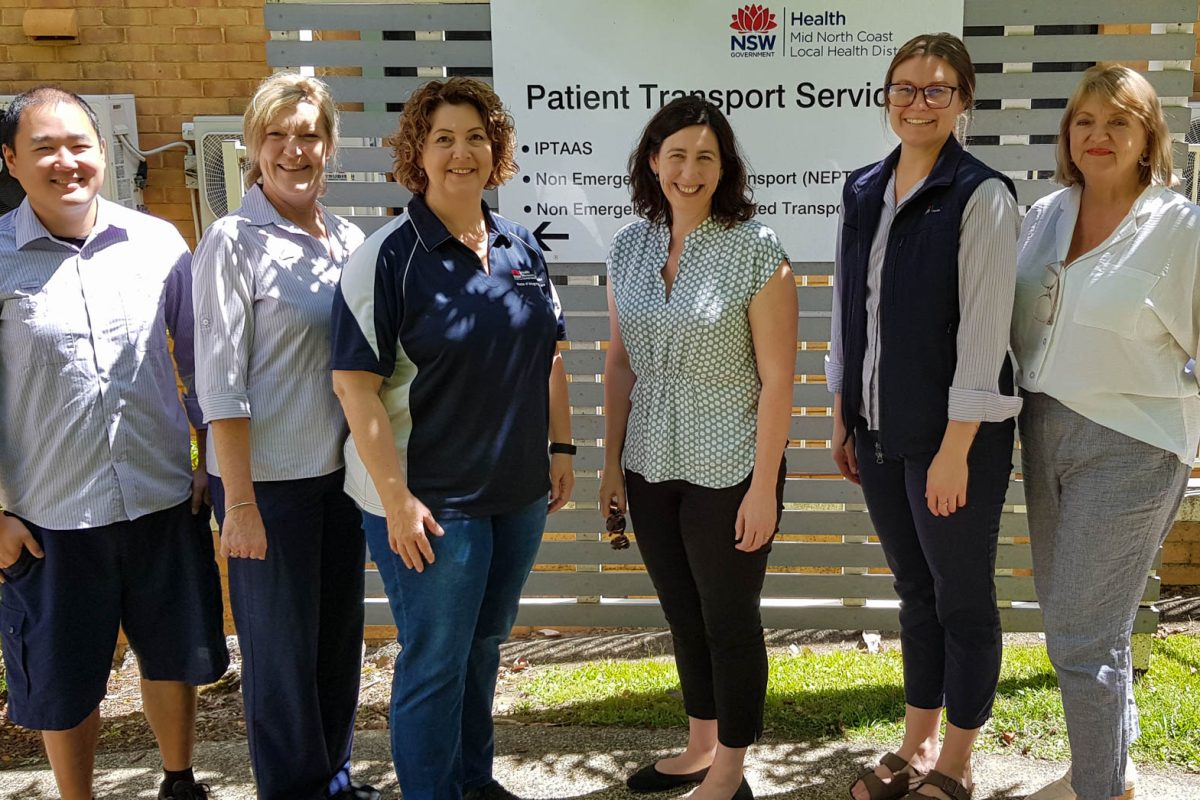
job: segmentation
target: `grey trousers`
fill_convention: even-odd
[[[1134,619],[1150,568],[1178,509],[1191,470],[1176,455],[1092,422],[1045,394],[1027,392],[1019,421],[1025,489],[1037,595],[1042,608],[1048,650],[1061,690],[1072,753],[1072,786],[1079,800],[1109,800],[1124,793],[1124,767],[1129,747],[1140,731],[1132,690],[1131,636]]]

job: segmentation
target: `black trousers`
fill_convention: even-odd
[[[650,483],[638,473],[625,472],[629,507],[637,543],[670,627],[686,712],[692,718],[717,721],[719,743],[732,748],[747,747],[760,737],[768,674],[766,650],[758,607],[771,544],[749,553],[734,549],[737,511],[750,485],[750,477],[731,487],[713,489],[678,480]],[[777,507],[781,511],[785,466],[781,463],[776,494]]]
[[[994,582],[998,531],[1012,465],[1014,422],[982,423],[968,455],[967,505],[947,517],[934,516],[927,508],[925,496],[927,473],[935,452],[905,457],[883,456],[880,464],[875,451],[876,437],[862,420],[856,431],[856,448],[861,484],[870,515],[895,580],[894,585],[901,601],[900,620],[907,704],[924,709],[946,708],[948,721],[963,729],[979,728],[990,716],[1000,671],[1002,639]]]

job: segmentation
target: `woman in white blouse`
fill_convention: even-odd
[[[1128,749],[1138,733],[1130,648],[1132,625],[1155,555],[1174,519],[1200,439],[1200,397],[1190,364],[1200,339],[1197,268],[1200,251],[1200,212],[1168,186],[1172,185],[1170,135],[1155,91],[1140,74],[1123,66],[1097,66],[1088,71],[1064,111],[1058,139],[1056,180],[1068,187],[1038,201],[1025,218],[1021,239],[1012,338],[1025,402],[1019,425],[1036,588],[1043,611],[1048,651],[1060,683],[1073,758],[1069,773],[1032,796],[1038,800],[1105,800],[1133,795]]]
[[[768,668],[758,605],[769,552],[782,506],[783,460],[791,414],[797,316],[795,284],[785,252],[772,231],[754,220],[743,163],[731,126],[714,104],[692,96],[671,101],[650,120],[629,160],[633,204],[644,219],[624,227],[614,238],[608,263],[611,340],[605,367],[605,461],[599,500],[610,530],[623,530],[627,493],[641,553],[671,628],[689,726],[689,744],[682,754],[647,765],[627,780],[630,790],[644,793],[700,782],[692,797],[708,800],[749,800],[753,795],[742,774],[746,749],[760,734]]]
[[[378,800],[378,792],[350,781],[348,772],[360,677],[365,546],[358,509],[344,491],[343,446],[348,429],[329,377],[331,309],[341,268],[364,239],[359,228],[326,210],[318,201],[325,189],[325,168],[337,145],[337,113],[326,85],[318,79],[281,72],[262,81],[243,118],[250,168],[243,206],[215,222],[206,232],[193,258],[198,400],[209,426],[208,469],[215,511],[221,527],[221,553],[229,558],[230,602],[242,652],[242,684],[251,762],[260,800],[337,797],[347,800]]]

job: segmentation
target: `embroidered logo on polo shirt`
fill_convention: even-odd
[[[520,286],[537,285],[541,285],[536,274],[528,270],[520,268],[513,268],[511,272],[514,283]]]

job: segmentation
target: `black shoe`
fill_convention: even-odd
[[[627,778],[626,784],[630,791],[637,793],[659,792],[701,782],[706,776],[709,768],[686,774],[669,774],[658,771],[655,762],[640,769]]]
[[[351,781],[349,785],[341,790],[332,800],[381,800],[382,794],[372,786],[355,781]]]
[[[493,780],[485,785],[468,790],[463,793],[463,800],[522,800],[520,798],[505,788],[497,781]]]
[[[754,796],[750,786],[744,777],[741,783],[731,799],[732,800],[754,800]]]
[[[207,784],[187,781],[176,781],[168,792],[165,786],[160,788],[159,795],[159,800],[210,800],[210,788]]]

